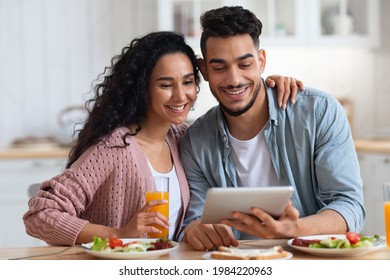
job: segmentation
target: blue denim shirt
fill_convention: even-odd
[[[315,214],[326,209],[331,209],[338,212],[345,220],[350,231],[360,232],[363,227],[366,215],[363,200],[362,182],[356,153],[348,121],[343,109],[337,100],[329,95],[316,89],[308,88],[298,94],[295,104],[289,104],[284,111],[277,106],[277,95],[274,89],[266,88],[268,101],[269,119],[265,128],[265,136],[272,162],[281,185],[291,185],[295,188],[292,200],[293,205],[299,212],[301,217]],[[191,194],[190,203],[182,229],[192,221],[201,217],[205,201],[206,191],[211,187],[237,187],[238,180],[235,167],[232,158],[226,123],[220,108],[217,106],[212,108],[190,126],[180,143],[180,154],[190,188]],[[240,233],[235,232],[237,239]],[[262,170],[253,170],[254,173]],[[184,237],[182,231],[180,238]]]

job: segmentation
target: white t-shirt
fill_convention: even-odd
[[[253,139],[243,141],[236,139],[229,133],[229,139],[231,143],[233,152],[232,153],[232,157],[235,164],[238,177],[238,182],[239,186],[248,187],[273,186],[279,185],[279,181],[272,163],[266,143],[264,133],[264,127]]]
[[[169,177],[169,221],[170,225],[169,230],[169,239],[173,239],[175,231],[177,227],[183,210],[182,203],[181,195],[181,191],[177,175],[174,167],[167,173],[160,173],[154,170],[152,166],[148,160],[149,166],[151,170],[153,176],[164,177]]]
[[[264,131],[264,127],[253,139],[243,141],[236,139],[229,133],[229,137],[232,147],[232,157],[235,164],[237,173],[239,186],[246,187],[275,186],[279,185],[279,181],[272,163],[265,140]],[[260,239],[259,237],[253,236],[242,232],[240,239],[250,240],[253,239]]]

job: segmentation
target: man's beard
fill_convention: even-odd
[[[220,100],[218,100],[220,106],[224,112],[231,116],[236,117],[241,115],[245,113],[253,106],[260,91],[261,87],[261,83],[259,83],[259,84],[255,90],[252,98],[248,103],[247,105],[242,108],[235,111],[228,108],[224,106]]]

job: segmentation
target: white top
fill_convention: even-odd
[[[183,210],[182,204],[181,191],[177,175],[174,167],[167,173],[160,173],[155,170],[148,160],[149,166],[151,170],[153,176],[162,177],[169,177],[169,221],[170,225],[169,230],[169,239],[173,240],[175,231],[179,223],[179,218]]]
[[[232,147],[232,157],[235,164],[238,177],[238,185],[244,187],[256,187],[277,186],[279,185],[279,181],[272,163],[266,143],[264,133],[264,127],[253,139],[243,141],[236,139],[229,133],[229,137]],[[241,232],[240,239],[244,239],[248,240],[255,239],[259,239],[259,237],[254,236]]]
[[[239,186],[248,187],[271,186],[279,186],[279,181],[272,163],[266,143],[264,133],[264,127],[253,139],[243,141],[236,139],[229,133],[229,137],[232,147],[232,157],[235,164],[238,177],[238,182]]]

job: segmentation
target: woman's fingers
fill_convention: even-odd
[[[304,91],[304,85],[302,81],[290,77],[275,75],[267,77],[266,82],[269,87],[277,87],[277,101],[280,108],[286,109],[288,101],[291,100],[292,103],[295,104],[297,95],[298,93],[298,89]]]
[[[143,206],[140,211],[142,212],[143,211],[147,211],[154,206],[157,206],[166,204],[169,202],[166,200],[152,200],[150,201]]]

